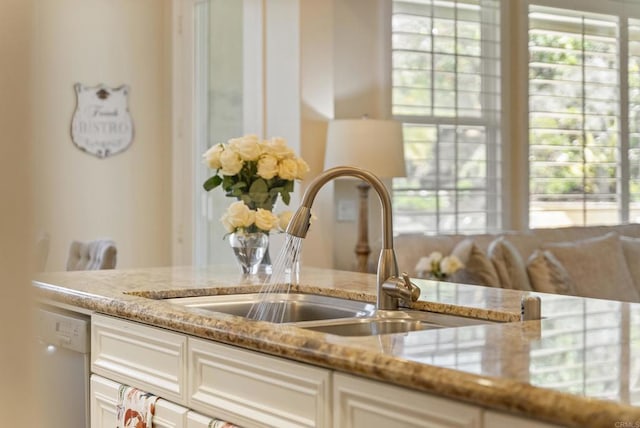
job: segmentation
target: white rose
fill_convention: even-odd
[[[257,159],[260,155],[262,151],[260,145],[260,141],[256,135],[247,135],[240,138],[231,139],[228,143],[228,147],[239,155],[242,160],[247,161],[253,161]]]
[[[287,227],[290,222],[292,217],[293,217],[293,212],[289,210],[282,212],[279,216],[279,228],[282,232],[286,231]]]
[[[253,211],[242,201],[238,201],[231,204],[221,219],[222,222],[225,227],[232,232],[239,228],[245,228],[251,226],[255,220],[255,211]]]
[[[309,165],[302,158],[298,158],[296,159],[297,165],[297,173],[296,178],[299,180],[303,180],[306,175],[310,170]]]
[[[240,157],[236,152],[227,149],[223,151],[220,155],[221,170],[222,174],[230,176],[235,175],[242,169],[244,163]]]
[[[297,162],[293,159],[284,159],[280,161],[278,166],[279,170],[278,174],[282,179],[287,180],[293,180],[297,177],[298,169]]]
[[[443,258],[442,253],[438,252],[439,251],[434,251],[429,255],[427,259],[429,264],[434,267],[438,265],[442,259]]]
[[[270,211],[262,208],[258,208],[255,217],[255,223],[258,228],[268,232],[269,231],[277,226],[279,221],[278,217]]]
[[[464,266],[457,256],[451,255],[443,258],[440,263],[441,269],[444,274],[451,275]]]
[[[278,165],[278,160],[274,156],[268,155],[263,155],[259,160],[257,166],[257,172],[258,176],[268,180],[278,175],[279,170]]]
[[[221,222],[223,226],[228,233],[232,233],[235,232],[236,228],[235,227],[231,222],[227,214],[225,213],[220,219]]]
[[[279,137],[275,137],[269,140],[265,140],[263,143],[263,148],[266,153],[271,155],[275,157],[279,160],[290,158],[294,157],[295,155],[291,148],[287,146],[287,145],[284,139]]]
[[[222,144],[216,144],[208,149],[203,155],[205,162],[209,168],[213,169],[217,169],[221,168],[220,157],[221,154],[224,149]]]
[[[426,272],[430,272],[431,270],[431,260],[427,257],[421,257],[416,265],[414,269],[417,272],[425,273]]]

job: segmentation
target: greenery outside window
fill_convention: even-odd
[[[640,217],[640,136],[637,122],[640,117],[640,27],[637,20],[614,14],[596,14],[584,11],[530,5],[528,17],[529,63],[529,166],[530,172],[529,227],[549,227],[579,225],[614,224],[628,221],[637,222]]]
[[[501,228],[500,153],[500,79],[499,0],[394,0],[392,19],[392,114],[404,124],[405,150],[408,177],[393,180],[394,230],[431,233],[482,232],[497,230]]]

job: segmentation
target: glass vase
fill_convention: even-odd
[[[269,250],[269,246],[267,243],[267,247],[266,249],[263,257],[256,270],[259,275],[271,275],[272,273],[272,262],[270,256]]]
[[[253,275],[259,273],[259,267],[267,251],[269,242],[269,235],[263,232],[247,233],[236,232],[229,235],[229,242],[234,254],[243,274],[248,275]]]

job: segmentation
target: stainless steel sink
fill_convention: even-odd
[[[348,323],[340,324],[328,324],[302,327],[307,329],[321,332],[343,336],[365,336],[389,334],[400,333],[438,328],[442,328],[443,326],[436,325],[414,320],[392,320],[370,319],[364,319]]]
[[[289,323],[320,320],[363,317],[372,315],[375,311],[375,305],[369,303],[327,296],[297,293],[271,293],[267,295],[259,293],[222,295],[167,299],[167,301],[184,305],[190,307],[197,308],[234,315],[246,317],[254,304],[259,305],[272,313],[278,311],[277,317],[273,316],[260,317],[264,320],[281,323]]]
[[[299,293],[271,293],[267,295],[259,293],[246,294],[204,296],[166,299],[166,301],[183,305],[188,307],[246,317],[253,306],[258,304],[272,310],[276,309],[283,312],[275,319],[271,316],[259,318],[264,320],[291,325],[310,330],[344,336],[367,336],[409,332],[422,330],[457,327],[490,323],[484,320],[423,311],[405,310],[376,311],[374,304],[334,297]]]
[[[397,311],[378,311],[371,317],[360,318],[298,323],[297,326],[311,330],[343,336],[365,336],[389,334],[433,329],[448,328],[491,323],[490,321],[456,316],[452,315],[410,310],[399,310]]]

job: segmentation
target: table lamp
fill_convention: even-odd
[[[390,120],[376,120],[366,118],[360,119],[334,120],[329,122],[324,165],[325,169],[337,166],[352,166],[361,168],[369,171],[380,178],[406,177],[402,133],[402,125],[398,122]],[[363,181],[358,185],[359,195],[359,209],[358,240],[355,249],[358,272],[368,272],[368,258],[371,251],[368,238],[368,193],[371,186]]]

